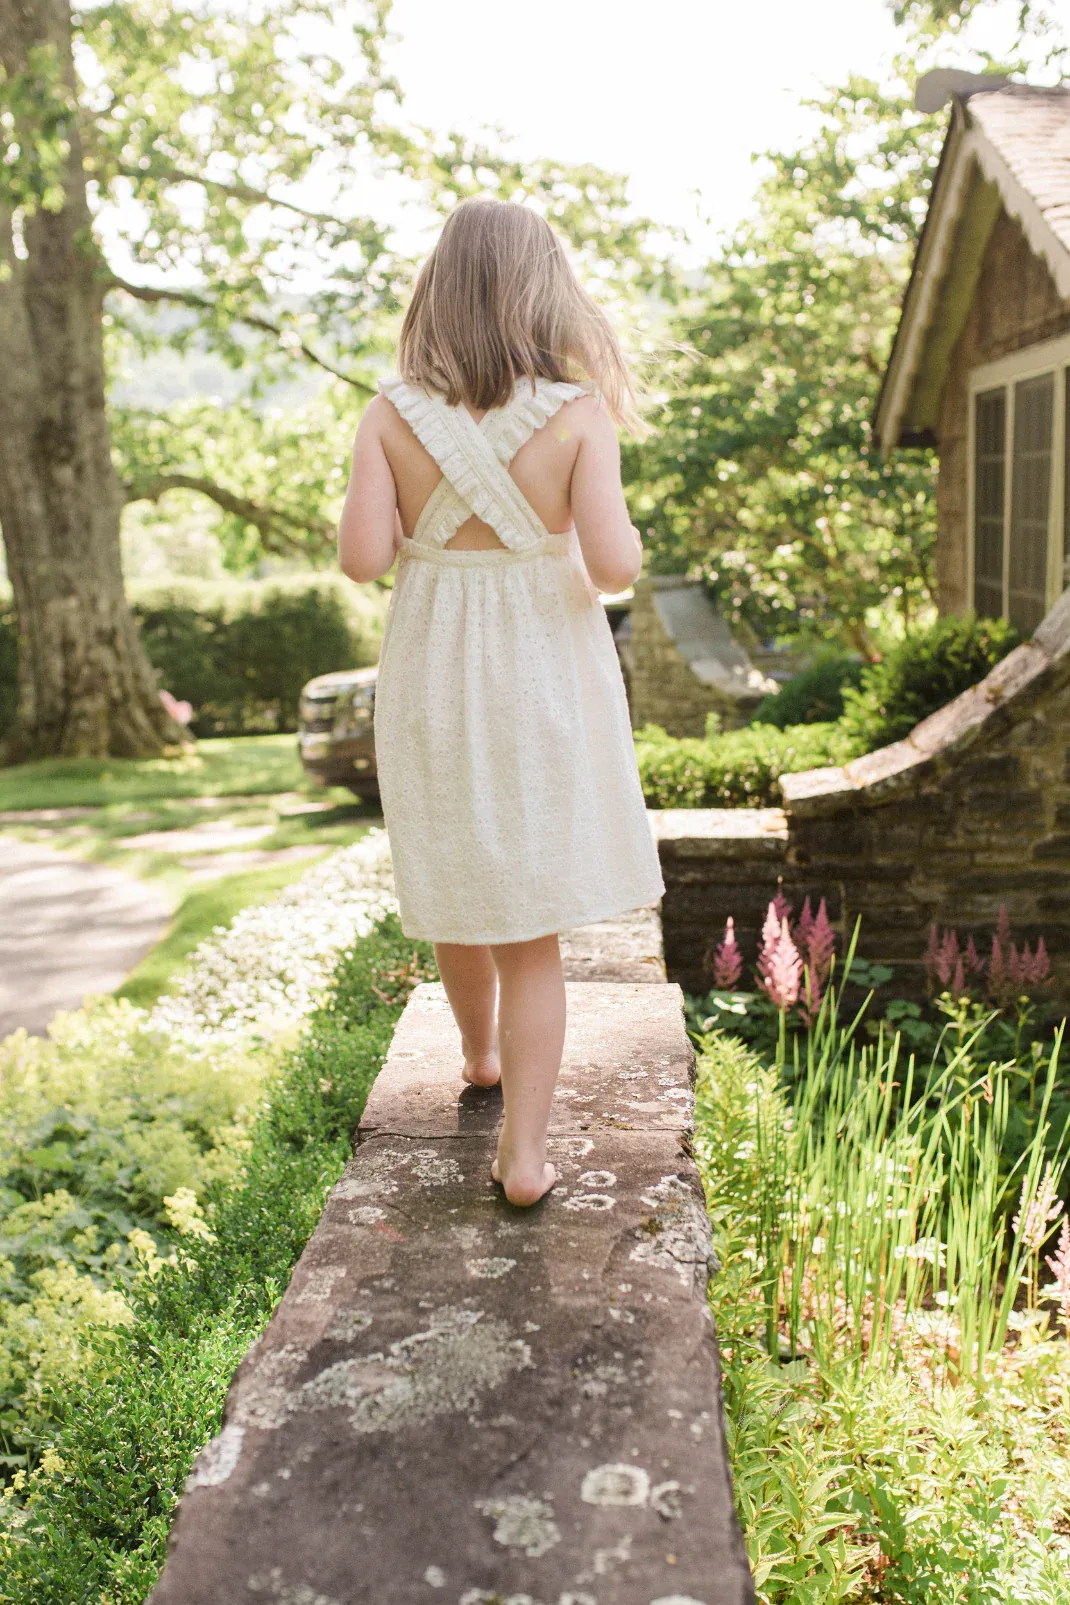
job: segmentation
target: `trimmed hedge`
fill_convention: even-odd
[[[848,744],[836,723],[798,725],[782,731],[767,725],[756,725],[707,739],[670,737],[660,726],[647,726],[635,733],[636,753],[645,797],[650,806],[660,808],[738,807],[778,806],[781,800],[777,782],[782,774],[844,762],[852,755]]]
[[[846,688],[858,686],[866,667],[862,661],[848,657],[826,658],[789,679],[777,692],[766,697],[755,710],[752,723],[774,726],[781,729],[800,724],[832,722],[839,719],[844,710],[844,695]]]
[[[1020,638],[1014,626],[1006,620],[979,619],[966,615],[940,618],[927,630],[914,632],[877,663],[866,668],[858,688],[844,691],[844,714],[839,724],[859,752],[868,752],[904,738],[917,724],[981,680],[1017,645]]]
[[[179,1240],[180,1263],[162,1265],[132,1293],[133,1324],[102,1334],[84,1375],[47,1404],[60,1425],[53,1452],[45,1453],[22,1510],[8,1510],[0,1535],[0,1600],[36,1605],[108,1600],[110,1605],[142,1605],[165,1558],[167,1532],[184,1479],[202,1445],[217,1431],[226,1390],[238,1361],[265,1326],[318,1219],[329,1191],[350,1155],[354,1128],[385,1054],[411,982],[434,973],[430,947],[406,940],[393,916],[341,958],[329,1000],[314,1015],[268,1093],[252,1131],[250,1147],[237,1181],[205,1194],[213,1241]]]
[[[295,582],[235,582],[223,585],[189,582],[133,593],[132,605],[145,647],[163,689],[193,705],[192,732],[199,737],[284,733],[295,729],[301,687],[314,675],[375,661],[375,608],[333,576],[308,577]],[[0,604],[0,735],[14,716],[17,646],[12,608]]]

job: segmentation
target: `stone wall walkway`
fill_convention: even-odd
[[[705,1295],[712,1254],[702,1189],[688,1150],[693,1059],[677,987],[666,985],[636,921],[615,962],[638,962],[650,981],[569,982],[570,1029],[550,1140],[560,1184],[534,1211],[513,1210],[489,1180],[501,1095],[460,1086],[458,1036],[440,986],[421,986],[408,1005],[360,1126],[357,1146],[269,1328],[242,1364],[229,1394],[222,1433],[205,1449],[186,1487],[154,1605],[238,1605],[243,1600],[313,1605],[746,1605],[754,1594],[735,1520],[721,1421],[716,1341]],[[580,942],[572,963],[594,965]]]

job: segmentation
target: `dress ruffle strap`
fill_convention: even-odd
[[[472,513],[490,526],[509,550],[518,552],[545,538],[547,531],[506,470],[519,448],[567,402],[589,391],[592,387],[539,380],[533,387],[522,381],[508,406],[488,412],[478,425],[464,407],[448,407],[443,398],[396,378],[382,381],[380,387],[442,470],[444,478],[422,511],[414,536],[419,543],[442,548]]]

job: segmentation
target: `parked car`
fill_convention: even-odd
[[[362,799],[375,803],[379,798],[373,730],[376,667],[332,672],[312,679],[303,688],[299,706],[298,739],[299,751],[304,770],[321,785],[346,786]],[[632,591],[602,598],[619,650],[627,643]]]
[[[324,786],[346,786],[365,801],[376,802],[379,796],[373,732],[373,713],[377,671],[376,667],[331,672],[312,679],[304,686],[299,703],[298,744],[302,765],[309,776]]]

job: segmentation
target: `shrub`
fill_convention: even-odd
[[[776,806],[781,802],[777,783],[782,774],[840,763],[852,754],[837,724],[800,724],[782,731],[772,726],[757,724],[708,739],[671,737],[659,726],[647,726],[636,732],[636,754],[647,804],[658,808]]]
[[[800,672],[760,703],[751,723],[770,725],[782,729],[799,724],[822,723],[838,720],[844,711],[844,692],[847,687],[858,687],[865,666],[860,660],[849,657],[829,657]]]
[[[183,596],[181,589],[134,603],[144,645],[163,687],[194,706],[193,731],[197,736],[267,733],[295,730],[300,689],[312,676],[355,665],[360,647],[336,591],[311,585],[301,590],[266,587],[234,589],[229,597],[207,603]]]
[[[295,581],[209,583],[183,581],[167,586],[132,591],[132,604],[143,642],[162,689],[194,705],[192,732],[200,737],[294,731],[301,688],[314,675],[374,661],[382,610],[378,603],[331,576],[306,575]],[[15,711],[17,648],[13,610],[0,602],[0,735],[10,723]]]
[[[393,916],[341,957],[332,993],[308,1021],[306,1032],[270,1085],[270,1097],[261,1106],[238,1177],[206,1188],[207,1231],[188,1232],[174,1261],[156,1259],[128,1294],[128,1322],[98,1337],[96,1358],[45,1400],[59,1426],[58,1436],[30,1478],[20,1505],[9,1497],[0,1521],[4,1598],[48,1605],[107,1598],[114,1605],[140,1605],[152,1587],[164,1557],[169,1522],[185,1476],[202,1445],[218,1428],[223,1399],[237,1362],[265,1326],[351,1149],[353,1129],[383,1059],[409,986],[432,973],[431,948],[406,940]]]
[[[858,753],[871,751],[904,738],[921,721],[979,681],[1018,643],[1016,628],[1005,620],[975,619],[970,615],[941,618],[928,629],[911,634],[879,663],[866,668],[859,687],[844,690],[844,714],[839,723]]]

